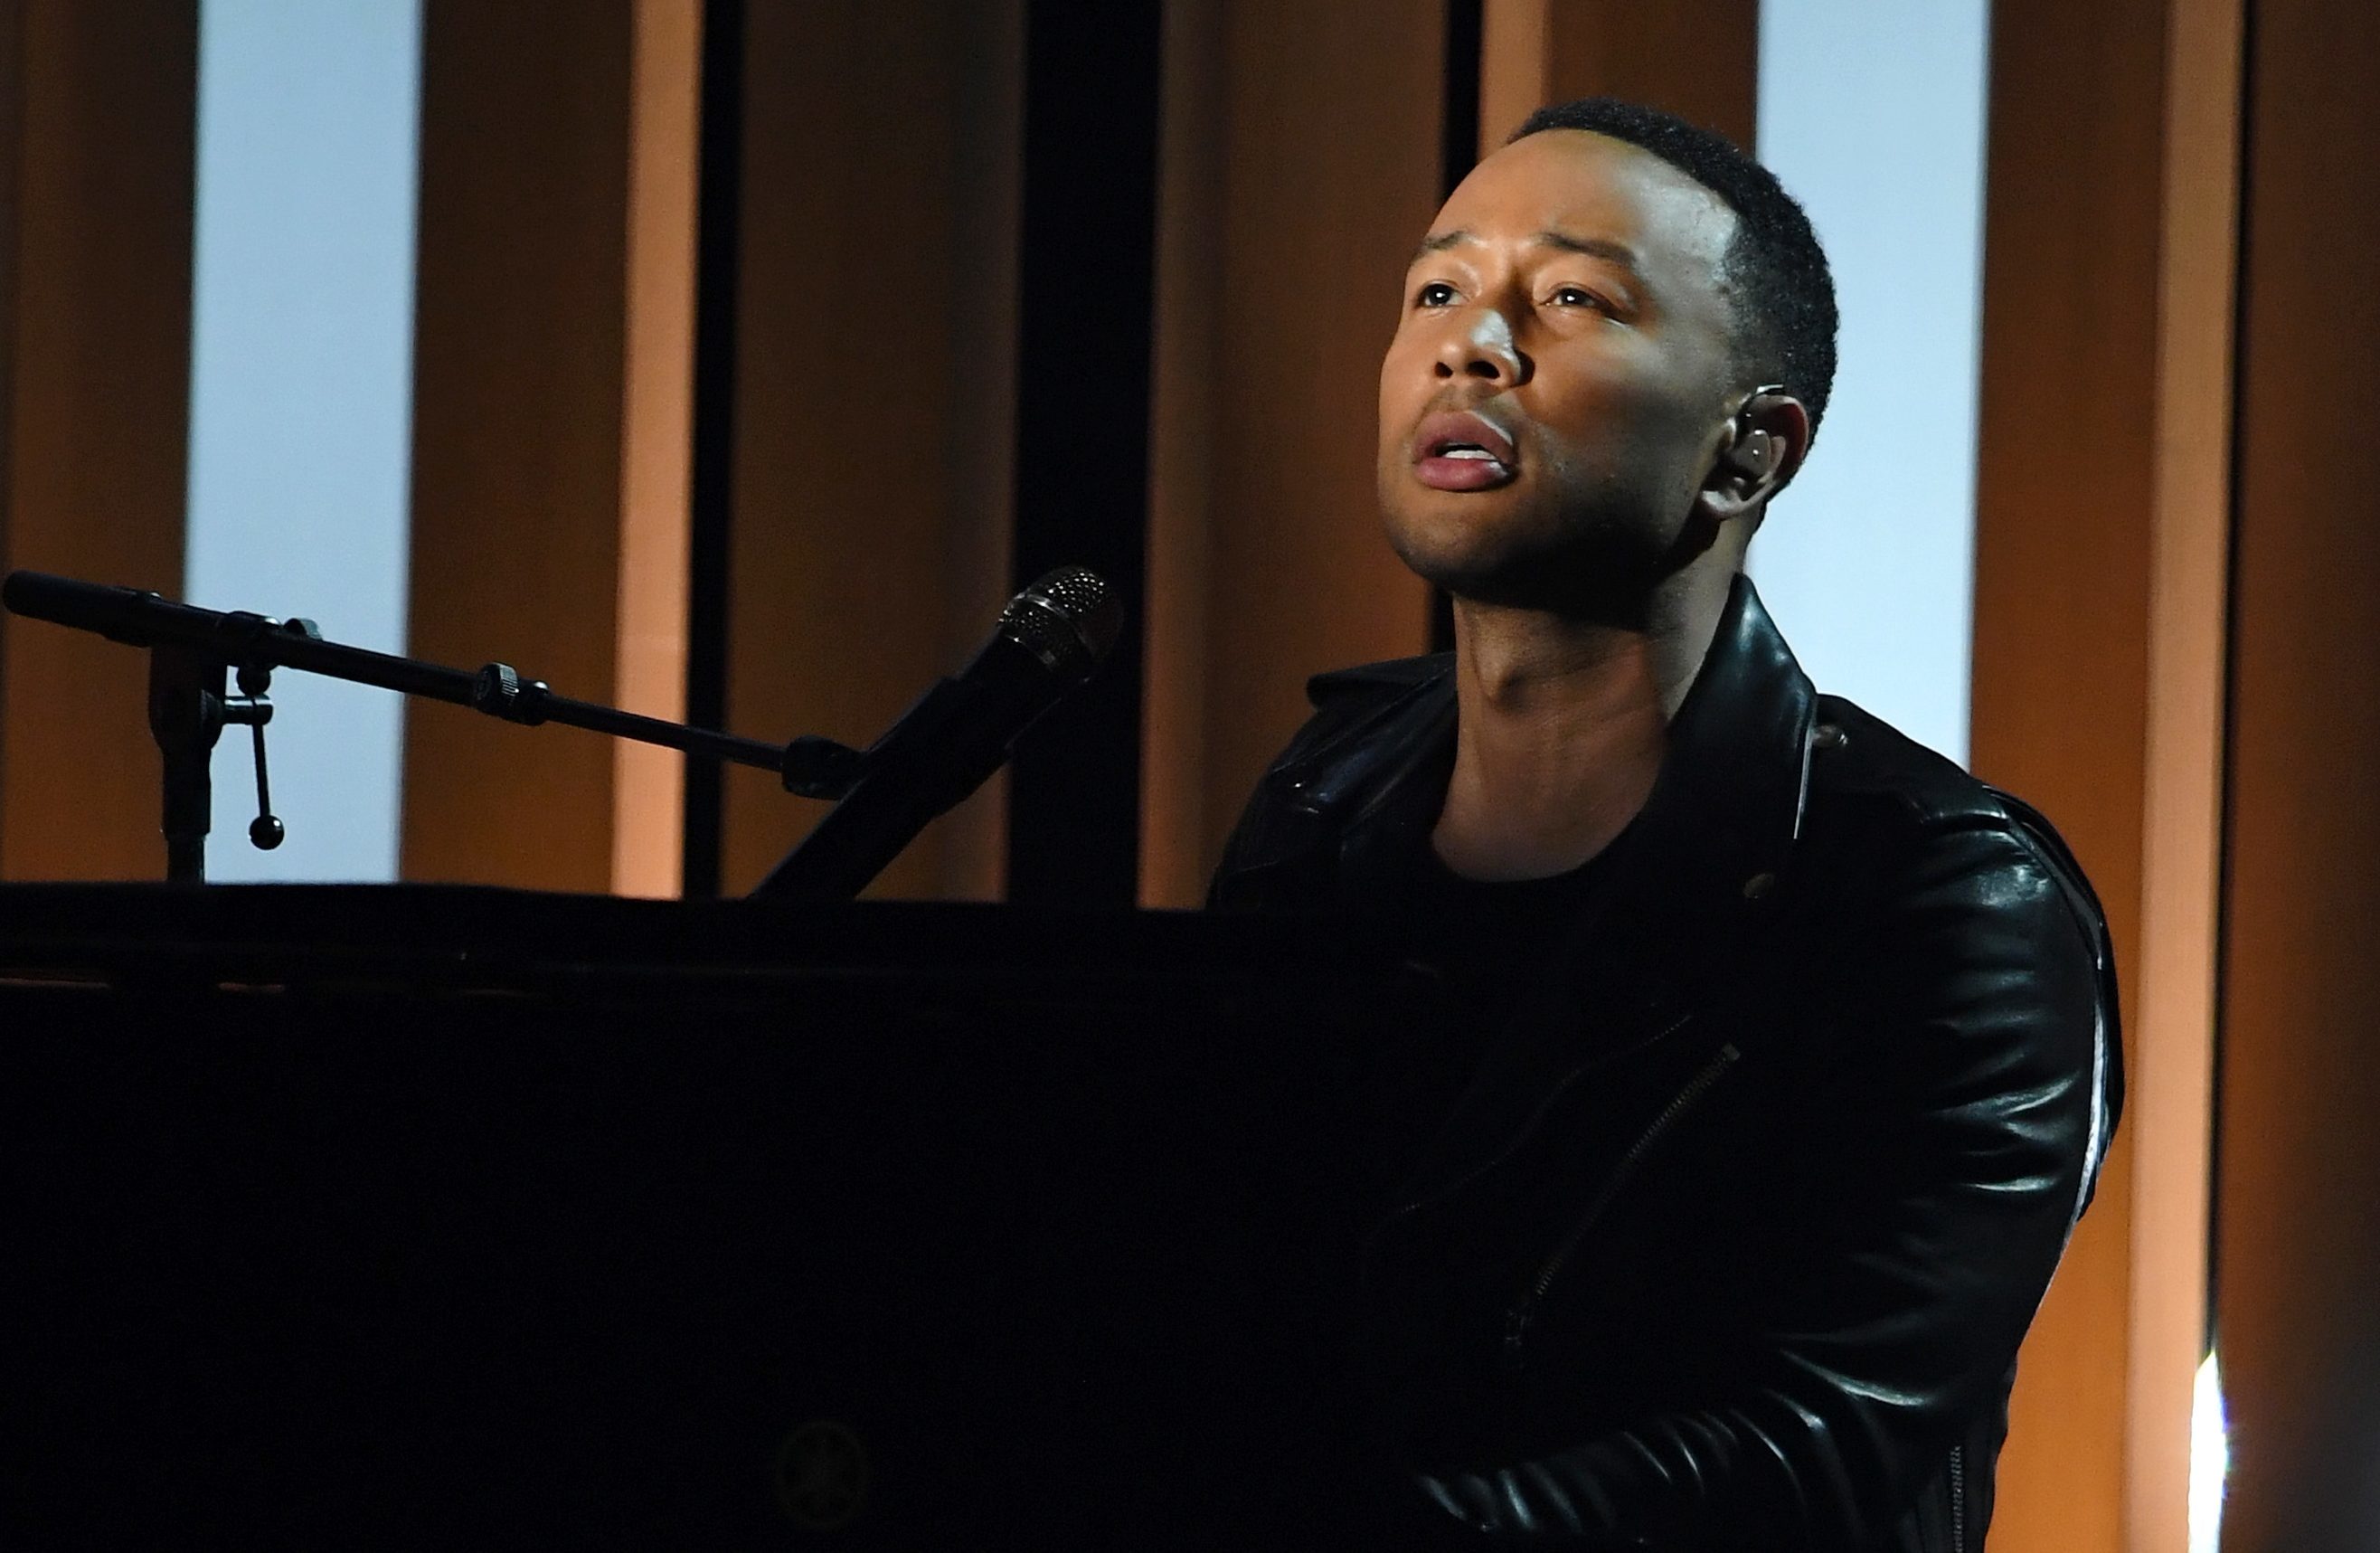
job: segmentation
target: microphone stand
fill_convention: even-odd
[[[775,772],[789,790],[805,797],[841,798],[865,769],[862,752],[828,740],[806,735],[780,746],[566,697],[500,661],[468,671],[325,640],[311,621],[202,609],[147,593],[19,569],[0,583],[0,604],[17,614],[89,631],[151,652],[149,721],[164,764],[163,814],[169,882],[203,883],[206,839],[212,821],[211,754],[225,726],[249,726],[254,740],[261,813],[249,829],[254,844],[268,850],[281,841],[285,827],[270,812],[263,729],[273,713],[267,697],[272,671],[285,667],[466,707],[519,725],[563,724]],[[226,693],[226,679],[236,669],[239,694]]]

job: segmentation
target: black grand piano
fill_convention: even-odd
[[[9,1185],[8,1544],[17,1547],[1125,1548],[1301,1547],[1298,1501],[1349,1436],[1332,1389],[1354,1218],[1350,1174],[1366,1052],[1427,993],[1351,928],[1159,913],[1048,914],[972,906],[655,902],[433,887],[19,886],[0,888],[0,1070]]]
[[[1362,1452],[1337,1389],[1363,1204],[1368,1053],[1411,1020],[1427,989],[1352,924],[1232,922],[1201,915],[855,903],[850,899],[917,829],[985,779],[1024,728],[1091,670],[1121,626],[1103,581],[1062,568],[1013,598],[986,647],[864,752],[809,738],[773,746],[571,700],[499,663],[470,673],[326,641],[309,622],[198,609],[149,593],[19,571],[0,586],[8,609],[148,648],[168,886],[0,886],[0,1133],[6,1144],[9,1331],[0,1539],[6,1547],[937,1548],[1313,1547],[1318,1485],[1356,1481]],[[274,669],[318,672],[529,722],[562,722],[771,769],[795,791],[841,801],[749,900],[653,902],[439,886],[204,886],[212,750],[227,725],[261,736]],[[262,811],[249,834],[270,847],[280,825]]]

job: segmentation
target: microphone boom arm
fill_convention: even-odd
[[[182,882],[201,881],[209,802],[208,755],[226,717],[223,672],[231,667],[260,675],[284,667],[468,707],[525,727],[553,722],[775,772],[789,790],[807,797],[840,798],[865,775],[865,757],[844,746],[809,735],[780,746],[566,697],[498,661],[472,672],[325,640],[305,620],[282,621],[244,611],[219,612],[165,599],[157,593],[18,569],[0,583],[0,604],[13,613],[91,632],[152,652],[151,721],[167,767],[168,877]]]

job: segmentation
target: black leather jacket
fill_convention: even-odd
[[[2097,1177],[2122,1094],[2113,978],[2104,917],[2073,860],[2043,819],[1845,702],[1815,694],[1744,579],[1739,580],[1608,904],[1572,925],[1504,1029],[1481,1033],[1482,1066],[1368,1242],[1357,1367],[1379,1426],[1378,1455],[1404,1485],[1365,1499],[1382,1545],[1483,1527],[1512,1539],[1600,1547],[1980,1550],[2018,1347]],[[1212,895],[1220,909],[1360,909],[1423,840],[1441,801],[1454,716],[1451,658],[1440,654],[1321,676],[1310,685],[1317,714],[1265,777],[1231,841]]]

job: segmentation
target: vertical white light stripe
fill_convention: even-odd
[[[2219,1553],[2222,1513],[2229,1460],[2227,1425],[2216,1351],[2210,1350],[2196,1374],[2192,1396],[2187,1519],[2189,1553]]]
[[[405,629],[421,0],[205,0],[201,7],[187,597],[201,605],[316,618],[328,637],[384,651],[402,651]],[[396,696],[286,671],[274,678],[269,742],[274,806],[289,831],[279,851],[257,852],[246,839],[256,800],[246,729],[228,729],[217,752],[210,878],[388,880],[396,873],[401,719]]]
[[[1872,0],[1764,0],[1760,26],[1758,155],[1804,204],[1832,261],[1841,308],[1840,366],[1814,458],[1774,511],[1754,548],[1751,571],[1797,654],[1821,689],[1846,696],[1962,764],[1968,748],[1988,0],[1887,6]]]

